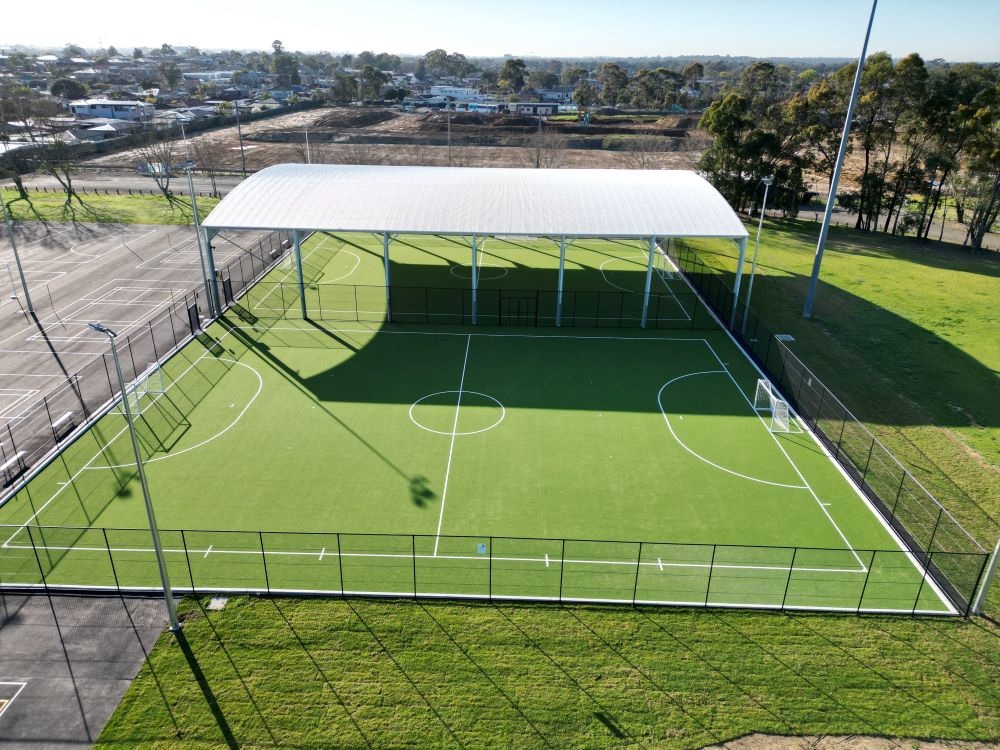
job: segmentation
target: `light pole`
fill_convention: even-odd
[[[773,184],[773,176],[769,176],[762,179],[765,189],[756,236],[755,245],[748,284],[748,288],[741,328],[741,333],[745,334],[748,317],[757,260],[759,249],[762,226],[766,210],[767,200],[769,187]]]
[[[145,475],[137,436],[135,430],[115,340],[117,333],[97,322],[91,322],[86,325],[93,330],[105,334],[109,340],[121,393],[122,402],[131,439],[150,529],[170,624],[171,631],[178,632],[180,628],[159,533]]]
[[[10,219],[5,200],[3,198],[2,194],[0,194],[0,205],[2,205],[4,217],[9,239],[16,265],[18,270],[22,288],[24,294],[28,313],[34,313],[23,269],[16,246],[13,227]]]
[[[180,123],[187,158],[183,165],[186,172],[188,185],[190,194],[200,262],[203,279],[205,287],[207,303],[216,315],[217,308],[213,294],[212,276],[208,272],[206,264],[200,224],[200,219],[193,182],[192,169],[195,165],[194,161],[190,159],[190,153],[183,122]]]
[[[852,119],[859,93],[867,51],[878,0],[873,0],[865,37],[853,84],[834,170],[830,183],[830,188],[816,249],[813,267],[808,286],[802,316],[807,319],[811,319],[814,298],[817,286],[826,241],[836,198],[836,193],[850,137]]]
[[[244,179],[246,176],[246,164],[241,127],[239,108],[239,98],[234,101],[234,108],[236,116],[236,121],[238,133],[239,149],[240,149],[242,169],[242,175]]]

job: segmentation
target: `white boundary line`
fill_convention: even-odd
[[[434,546],[434,557],[437,553],[439,544],[451,467],[459,419],[462,395],[471,341],[471,333],[467,339],[458,393],[450,445],[441,498],[441,504]]]
[[[12,705],[15,700],[27,685],[27,682],[17,682],[12,681],[8,682],[0,682],[0,686],[17,686],[17,690],[14,691],[13,695],[6,699],[6,701],[0,708],[0,717]]]
[[[817,446],[836,468],[858,497],[904,553],[921,576],[929,585],[951,614],[959,614],[931,576],[921,566],[896,532],[886,520],[874,507],[871,502],[846,471],[834,458],[805,421],[800,419],[794,409],[789,405],[790,412]],[[716,322],[724,335],[726,335],[750,366],[763,378],[768,379],[766,375],[743,348],[711,307],[702,302],[703,306]],[[682,272],[681,277],[693,293],[697,292]]]
[[[500,425],[506,417],[506,410],[503,404],[497,399],[487,394],[472,390],[463,392],[465,393],[474,394],[493,401],[501,410],[500,418],[493,424],[478,430],[456,433],[461,436],[469,436],[479,434],[490,430]],[[433,429],[422,424],[414,417],[413,412],[416,406],[425,400],[434,396],[461,392],[450,391],[441,391],[425,395],[418,399],[411,405],[408,413],[411,421],[416,426],[425,431],[441,435],[451,435],[454,433]]]
[[[715,374],[724,374],[724,370],[712,370],[687,373],[676,377],[666,382],[657,393],[657,402],[662,415],[671,434],[677,443],[689,453],[700,460],[713,467],[727,473],[743,479],[782,488],[795,489],[808,489],[807,485],[794,485],[775,482],[743,474],[727,468],[711,461],[693,450],[682,441],[674,430],[662,401],[662,396],[665,389],[676,381],[700,375]]]

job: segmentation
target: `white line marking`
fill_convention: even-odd
[[[658,566],[660,571],[663,571],[664,567],[661,558],[658,557],[657,560]]]
[[[723,367],[724,371],[747,403],[763,427],[785,457],[817,504],[833,526],[839,536],[850,549],[862,570],[867,572],[867,568],[854,550],[853,546],[830,514],[823,505],[818,496],[776,436],[768,427],[767,423],[753,407],[753,402],[740,387],[737,381],[724,365],[712,346],[706,341],[708,347],[712,355]]]
[[[321,562],[325,554],[325,548],[326,547],[322,548],[320,553],[319,555],[319,559]]]
[[[457,401],[445,476],[442,491],[441,504],[434,548],[434,555],[436,558],[438,549],[442,525],[453,454],[456,440],[463,388],[471,342],[471,334],[467,334],[467,341],[458,392]]]
[[[27,684],[26,682],[0,682],[0,686],[17,686],[17,688],[12,695],[1,704],[0,705],[0,717],[7,710]]]
[[[548,568],[550,564],[549,557],[547,553],[545,553],[544,558],[545,566]]]
[[[758,478],[740,473],[715,463],[696,452],[685,444],[674,431],[662,402],[663,391],[671,384],[682,379],[699,375],[724,374],[719,370],[687,373],[674,378],[663,385],[657,395],[657,401],[658,405],[670,432],[678,444],[693,456],[715,468],[727,473],[747,480],[778,487],[793,489],[808,489],[805,485],[795,485],[775,482]]]
[[[211,554],[213,547],[213,545],[210,545],[206,551],[203,557],[203,558],[207,558],[210,552]]]

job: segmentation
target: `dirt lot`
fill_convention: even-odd
[[[526,166],[610,168],[636,166],[636,160],[649,167],[688,169],[694,166],[706,142],[702,134],[683,128],[691,122],[670,120],[615,127],[616,133],[609,134],[562,123],[545,131],[536,146],[536,119],[505,116],[489,127],[475,122],[483,115],[453,114],[452,147],[448,149],[447,116],[442,113],[407,113],[385,109],[326,108],[282,115],[242,126],[247,170],[256,170],[278,163],[307,161],[306,145],[307,129],[309,142],[308,159],[314,163],[482,166]],[[241,158],[236,126],[198,133],[189,140],[196,159],[202,163],[209,161],[218,169],[240,170]],[[136,151],[105,155],[87,162],[92,165],[128,167],[145,160]],[[663,136],[668,131],[687,135]],[[638,140],[632,149],[629,138]]]

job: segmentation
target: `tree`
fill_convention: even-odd
[[[66,78],[59,78],[54,81],[50,87],[50,93],[55,96],[73,100],[84,98],[87,94],[88,90],[87,86],[83,83],[74,79]]]
[[[160,80],[164,87],[171,91],[175,90],[183,78],[183,75],[178,65],[172,61],[163,61],[157,64],[157,69]]]
[[[77,45],[69,43],[64,48],[62,54],[64,57],[71,58],[82,58],[85,53],[84,49]]]
[[[498,85],[504,88],[508,88],[516,92],[524,88],[525,84],[525,75],[526,65],[522,59],[518,58],[508,58],[504,63],[498,75]]]
[[[174,48],[169,44],[165,43],[160,46],[160,54],[164,56],[175,56],[176,52]]]
[[[174,142],[167,140],[157,140],[155,135],[150,135],[143,144],[134,151],[136,168],[149,174],[172,210],[188,206],[170,190],[170,183],[173,176],[173,167],[177,156],[174,151]]]
[[[114,45],[109,45],[106,49],[106,54],[109,58],[112,57],[116,57],[120,54],[117,49]]]
[[[983,98],[983,104],[973,116],[974,127],[968,141],[969,163],[967,171],[973,197],[966,241],[974,252],[980,250],[986,234],[992,229],[1000,214],[1000,81]]]
[[[132,54],[133,60],[140,60],[144,58],[144,53],[142,49],[138,47],[134,47]]]
[[[358,87],[357,80],[352,76],[344,73],[336,72],[334,76],[327,98],[333,103],[343,104],[351,102],[358,98]]]
[[[563,86],[576,86],[582,81],[586,80],[589,74],[588,71],[580,67],[565,67],[560,76],[560,81]]]
[[[683,77],[679,74],[663,68],[652,70],[640,69],[632,81],[634,87],[633,104],[639,107],[655,109],[664,109],[677,101],[680,87],[683,82]]]
[[[369,64],[364,66],[359,74],[359,78],[358,89],[360,98],[365,101],[380,99],[381,86],[391,80],[390,76],[383,73],[372,65]]]
[[[599,102],[610,107],[616,105],[627,89],[629,78],[627,71],[616,63],[604,63],[599,67],[597,76],[600,88],[599,95]]]
[[[685,82],[689,85],[693,86],[697,84],[697,82],[705,77],[705,72],[704,65],[699,62],[692,62],[685,66],[681,74]]]
[[[584,79],[577,86],[573,93],[573,101],[581,108],[586,108],[592,106],[597,100],[597,92],[593,85]]]
[[[278,76],[278,85],[286,86],[300,83],[299,62],[296,55],[286,52],[280,40],[273,40],[272,45],[273,53],[271,57],[270,71]]]
[[[546,70],[536,69],[530,72],[528,76],[528,85],[534,89],[550,89],[559,85],[559,76]]]

